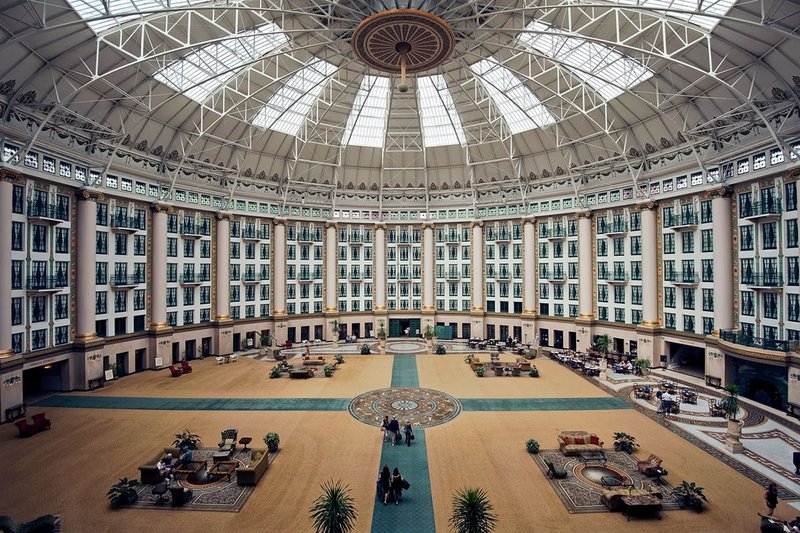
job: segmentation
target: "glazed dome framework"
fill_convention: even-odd
[[[426,206],[440,202],[475,205],[511,198],[526,200],[552,187],[578,191],[611,181],[637,182],[656,164],[683,160],[705,169],[720,158],[719,152],[733,139],[763,138],[789,152],[787,140],[797,136],[800,99],[800,8],[788,0],[763,4],[729,0],[508,1],[261,1],[121,0],[105,4],[98,0],[3,0],[0,48],[7,61],[0,69],[0,96],[5,130],[23,139],[22,152],[42,142],[77,147],[93,169],[125,164],[162,175],[164,183],[198,182],[207,187],[248,190],[290,202]],[[351,45],[352,34],[365,19],[398,8],[430,13],[446,22],[455,37],[452,53],[439,65],[411,74],[411,91],[397,92],[397,75],[364,63]]]

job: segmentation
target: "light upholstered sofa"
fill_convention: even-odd
[[[250,452],[250,465],[246,467],[240,467],[236,469],[237,481],[237,485],[256,485],[267,469],[269,464],[268,455],[268,451],[263,449],[252,449]]]
[[[582,453],[603,452],[603,443],[596,434],[580,431],[564,431],[559,434],[558,438],[559,448],[564,455],[577,455]]]

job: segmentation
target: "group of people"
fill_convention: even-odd
[[[382,422],[381,429],[384,436],[384,442],[389,442],[391,439],[392,446],[399,442],[402,442],[403,438],[400,434],[400,425],[395,415],[390,421],[387,415],[385,416]],[[413,430],[410,421],[406,420],[403,428],[403,432],[407,446],[410,447],[414,437]]]
[[[378,481],[379,490],[382,494],[384,505],[388,505],[389,500],[392,498],[397,506],[402,498],[402,491],[410,486],[402,477],[398,468],[396,466],[391,472],[388,465],[384,465],[380,473]]]
[[[792,533],[796,533],[800,532],[800,516],[790,521],[778,519],[773,517],[773,514],[778,504],[778,487],[774,482],[770,482],[764,494],[764,498],[768,511],[767,516],[761,515],[763,519],[768,519],[772,522],[780,525],[784,531],[788,531]]]
[[[175,469],[177,469],[191,461],[193,456],[192,450],[187,446],[183,446],[180,456],[177,461],[173,461],[173,456],[171,452],[165,455],[156,465],[160,475],[164,478],[170,477]]]

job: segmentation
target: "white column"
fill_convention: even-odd
[[[151,292],[151,312],[150,327],[157,330],[167,328],[166,313],[166,285],[167,259],[167,224],[168,212],[172,207],[162,204],[155,204],[153,208],[151,239],[152,239],[151,252],[152,251],[150,268],[152,277]]]
[[[651,202],[639,206],[641,215],[642,291],[642,325],[646,326],[655,327],[659,326],[658,307],[658,240],[657,207],[655,203]]]
[[[11,237],[12,213],[13,181],[17,179],[16,175],[0,170],[0,252],[0,300],[0,304],[5,306],[5,312],[0,312],[0,358],[11,356],[11,302]]]
[[[272,282],[273,290],[272,311],[273,317],[286,317],[286,311],[286,219],[274,219],[274,226],[273,256],[274,268],[274,274]]]
[[[229,214],[217,213],[216,249],[216,301],[215,320],[226,320],[230,319],[230,218]]]
[[[484,303],[484,287],[485,283],[484,276],[484,238],[483,221],[473,221],[471,227],[472,232],[471,247],[471,256],[472,262],[471,267],[472,277],[472,311],[482,312],[485,310]]]
[[[326,222],[325,227],[325,270],[326,274],[325,287],[325,313],[334,313],[338,312],[338,245],[337,236],[338,224],[334,222]]]
[[[96,316],[95,295],[96,289],[94,273],[96,269],[96,234],[97,200],[103,199],[104,194],[84,188],[78,196],[77,215],[77,231],[76,270],[78,274],[76,278],[76,340],[83,341],[92,339],[96,337]]]
[[[386,225],[382,223],[375,226],[373,264],[373,278],[374,282],[373,291],[374,311],[379,312],[384,312],[387,310],[386,299],[386,271],[387,267],[386,256]]]
[[[536,314],[537,308],[535,298],[536,280],[538,279],[538,275],[535,258],[538,256],[535,240],[535,218],[528,218],[523,221],[523,256],[524,260],[523,265],[523,314]]]
[[[713,238],[714,296],[714,331],[718,334],[719,330],[734,329],[733,314],[733,296],[734,292],[733,279],[732,223],[731,216],[732,202],[729,188],[719,188],[708,195],[712,197]]]
[[[422,274],[423,292],[422,311],[435,311],[435,252],[433,223],[425,223],[423,226],[423,263]]]
[[[580,288],[579,293],[579,318],[588,319],[594,319],[593,302],[593,287],[595,282],[593,278],[592,236],[592,220],[590,211],[586,211],[579,214],[578,223],[579,279]]]

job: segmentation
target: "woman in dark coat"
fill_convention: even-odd
[[[398,505],[400,500],[403,486],[403,479],[397,467],[395,467],[393,471],[391,482],[393,494],[394,494],[395,504]]]
[[[385,464],[380,474],[380,485],[383,491],[384,495],[384,505],[387,505],[389,496],[392,490],[392,481],[389,466]]]

